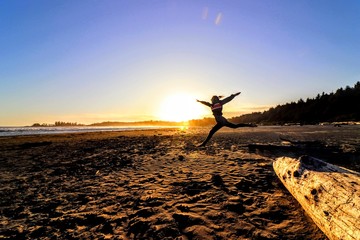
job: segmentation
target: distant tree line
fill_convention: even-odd
[[[57,121],[53,124],[41,123],[35,123],[31,126],[33,127],[51,127],[58,126],[56,127],[67,126],[91,126],[95,127],[110,126],[182,126],[187,124],[187,122],[178,122],[160,121],[156,121],[151,120],[147,121],[129,122],[106,121],[106,122],[95,123],[87,125],[75,122],[69,122]]]
[[[68,122],[56,121],[55,124],[55,126],[84,126],[84,124],[82,124],[75,122]]]
[[[89,126],[182,126],[186,123],[184,122],[178,122],[160,121],[156,121],[150,120],[148,121],[129,122],[125,122],[109,121],[103,122],[90,124]]]
[[[261,113],[261,111],[232,118],[232,121],[241,123],[250,122],[261,124],[282,124],[289,123],[312,124],[316,124],[322,122],[329,122],[360,121],[360,82],[358,82],[352,87],[347,86],[345,89],[341,88],[334,93],[326,94],[325,93],[319,94],[314,98],[310,99],[308,98],[305,102],[302,98],[296,102],[287,103],[283,105],[279,105]]]
[[[31,126],[34,127],[49,127],[54,125],[51,124],[43,123],[39,124],[41,123],[35,123]]]
[[[31,126],[34,127],[46,127],[63,126],[84,126],[86,125],[75,122],[67,122],[57,121],[53,124],[49,124],[45,123],[39,124],[41,123],[35,123]]]

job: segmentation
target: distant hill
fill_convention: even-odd
[[[287,103],[283,105],[279,105],[261,113],[262,112],[256,112],[232,118],[231,121],[241,123],[249,122],[261,124],[282,124],[289,123],[312,124],[323,122],[360,121],[360,82],[358,82],[352,87],[347,86],[345,89],[341,88],[334,93],[324,94],[326,93],[319,94],[314,98],[305,100],[300,99],[296,102]]]

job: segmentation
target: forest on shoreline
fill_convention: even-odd
[[[265,125],[302,124],[317,124],[325,122],[360,122],[360,81],[352,87],[347,86],[339,89],[335,92],[318,94],[315,98],[309,98],[305,100],[300,99],[296,102],[288,103],[274,107],[262,112],[255,112],[231,118],[230,121],[237,123],[253,123]],[[191,126],[204,126],[213,125],[216,121],[212,118],[205,118],[203,119],[196,119],[185,122],[154,121],[124,122],[109,121],[87,125],[75,122],[64,122],[58,121],[54,124],[38,123],[33,124],[32,127],[75,126],[92,126],[96,127],[111,126],[182,126],[186,125]]]
[[[247,114],[237,117],[232,118],[232,121],[242,123],[249,122],[268,125],[273,124],[287,124],[291,123],[306,124],[318,124],[324,122],[356,122],[360,121],[360,82],[358,82],[352,87],[346,86],[346,89],[341,88],[331,93],[327,94],[323,92],[321,95],[319,94],[314,98],[304,100],[300,99],[296,102],[287,103],[273,107],[266,111]]]

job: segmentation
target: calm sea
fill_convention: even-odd
[[[156,129],[171,128],[175,127],[157,126],[138,126],[128,127],[130,126],[124,127],[99,127],[81,126],[78,127],[0,127],[0,137],[7,136],[15,136],[28,135],[47,134],[70,133],[90,132],[111,131],[126,131],[139,130]]]

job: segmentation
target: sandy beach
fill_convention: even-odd
[[[203,239],[327,239],[277,178],[271,165],[276,157],[285,156],[296,157],[307,154],[356,171],[360,171],[360,127],[356,126],[286,126],[274,127],[245,128],[234,130],[225,129],[218,132],[204,149],[194,147],[205,138],[209,128],[152,130],[123,132],[110,132],[4,137],[0,139],[0,238],[7,239]]]

